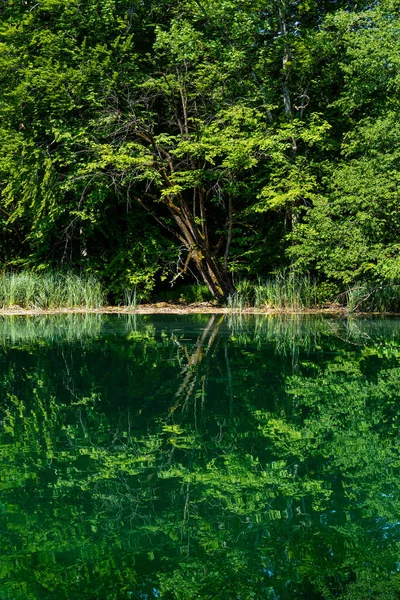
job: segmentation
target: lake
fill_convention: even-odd
[[[70,315],[0,318],[0,449],[0,600],[120,600],[124,599],[307,600],[392,600],[400,596],[400,319],[337,319],[319,316],[248,316],[234,315],[109,315]]]

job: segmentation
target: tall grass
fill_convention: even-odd
[[[140,299],[136,286],[133,287],[129,289],[127,287],[124,291],[123,300],[123,305],[128,308],[131,309],[135,309],[140,301],[141,297]]]
[[[384,284],[360,283],[351,287],[340,295],[334,294],[334,287],[327,284],[319,284],[308,275],[299,275],[287,270],[276,273],[274,277],[255,283],[245,279],[238,282],[236,286],[236,293],[228,299],[228,307],[239,313],[246,308],[268,309],[269,308],[286,311],[299,311],[328,304],[342,307],[352,312],[400,313],[400,283],[390,282]]]
[[[261,309],[268,308],[287,310],[300,310],[317,306],[320,302],[320,295],[317,283],[308,276],[303,276],[297,275],[290,271],[280,271],[275,276],[264,281],[260,280],[256,283],[246,280],[239,281],[236,287],[236,294],[228,299],[228,306],[239,311],[247,307],[253,307]]]
[[[99,308],[105,305],[105,294],[100,282],[93,275],[78,275],[71,273],[64,273],[49,272],[40,274],[31,272],[20,272],[16,273],[5,273],[0,276],[0,308],[20,307],[25,309],[78,308]]]
[[[227,306],[231,309],[240,312],[244,309],[249,307],[253,307],[255,303],[255,294],[256,284],[248,280],[244,279],[239,281],[236,285],[236,293],[229,297],[227,301]]]

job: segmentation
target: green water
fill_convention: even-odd
[[[400,599],[400,319],[337,320],[318,317],[163,316],[129,317],[89,315],[36,318],[11,317],[0,320],[0,453],[0,599],[23,600],[218,599],[247,600]]]

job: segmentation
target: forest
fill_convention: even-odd
[[[359,293],[361,301],[384,295],[390,308],[400,307],[400,212],[399,208],[400,124],[400,3],[396,0],[366,1],[316,0],[3,0],[0,7],[0,268],[2,272],[71,272],[100,279],[111,301],[118,302],[129,289],[146,298],[183,284],[200,283],[210,297],[227,302],[247,282],[249,286],[271,281],[313,286],[313,304],[320,305]]]

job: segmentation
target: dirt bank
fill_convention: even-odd
[[[196,303],[188,305],[161,302],[153,304],[146,304],[140,305],[135,308],[116,306],[109,306],[98,309],[76,308],[46,309],[40,309],[34,308],[26,309],[16,306],[10,308],[0,309],[0,316],[21,315],[20,316],[62,314],[184,314],[252,314],[325,314],[343,316],[348,314],[347,310],[338,306],[333,306],[321,308],[300,310],[278,309],[266,309],[246,308],[240,311],[236,309],[218,306],[211,303]]]

